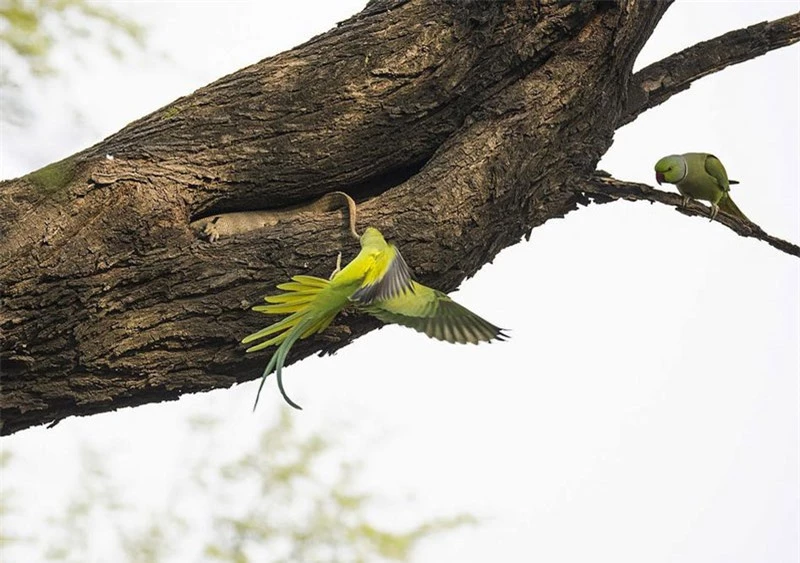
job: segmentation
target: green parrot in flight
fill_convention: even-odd
[[[720,210],[746,221],[750,221],[736,205],[731,198],[729,193],[731,184],[739,184],[734,180],[729,180],[725,169],[720,160],[713,155],[706,153],[687,153],[680,155],[672,155],[661,158],[655,165],[656,179],[659,185],[663,182],[675,184],[683,198],[683,206],[687,205],[690,197],[711,202],[711,221],[715,218]]]
[[[247,344],[267,338],[263,341],[248,348],[249,353],[274,345],[279,345],[265,368],[256,399],[256,406],[266,378],[275,370],[279,388],[286,402],[294,408],[301,408],[287,396],[282,384],[282,370],[289,352],[296,341],[325,330],[340,311],[349,305],[353,305],[387,323],[395,323],[412,328],[433,338],[453,343],[477,343],[508,338],[502,330],[453,301],[444,293],[415,282],[406,263],[396,247],[388,243],[377,229],[368,226],[360,237],[361,252],[343,268],[337,267],[330,280],[306,275],[293,276],[292,281],[276,286],[285,293],[265,297],[266,305],[255,306],[254,310],[268,314],[289,314],[285,318],[244,338],[241,343]],[[355,234],[351,219],[351,232]]]

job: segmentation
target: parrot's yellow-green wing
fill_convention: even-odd
[[[713,155],[707,153],[704,163],[705,172],[714,179],[720,188],[727,192],[729,189],[729,182],[725,168],[719,159]]]
[[[457,303],[441,292],[413,281],[412,291],[387,300],[376,301],[363,309],[386,323],[395,323],[412,328],[433,338],[453,343],[470,343],[474,344],[496,340],[503,340],[508,337],[502,330]]]
[[[378,300],[390,299],[404,294],[412,290],[412,278],[410,270],[402,256],[395,246],[384,242],[384,245],[372,255],[373,261],[365,272],[361,286],[351,297],[351,300],[366,305]]]
[[[728,214],[749,221],[749,220],[733,201],[730,196],[730,184],[738,184],[738,182],[729,180],[727,173],[723,165],[719,159],[713,155],[707,154],[704,165],[707,173],[712,176],[725,193],[719,202],[719,209]]]

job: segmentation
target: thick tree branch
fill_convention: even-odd
[[[619,126],[629,123],[643,112],[661,104],[674,95],[689,88],[694,81],[732,65],[750,60],[776,49],[796,43],[800,38],[800,12],[772,21],[762,22],[743,29],[735,30],[710,40],[695,45],[648,66],[633,75],[629,85],[626,106],[620,117]]]
[[[359,225],[374,225],[399,246],[419,281],[449,292],[502,250],[553,217],[561,217],[590,199],[608,201],[621,188],[590,181],[618,126],[633,62],[670,3],[633,0],[622,2],[488,2],[380,0],[331,31],[295,49],[238,71],[133,123],[97,145],[23,178],[0,183],[0,357],[3,373],[0,412],[3,434],[69,416],[177,398],[181,394],[223,387],[259,376],[268,355],[245,354],[239,339],[263,326],[264,319],[248,310],[276,285],[299,273],[328,277],[340,250],[347,260],[357,253],[341,212],[306,205],[328,191],[345,190],[359,202]],[[191,221],[212,215],[255,209],[272,209],[260,228],[210,243],[198,239]],[[289,361],[343,346],[377,325],[373,320],[345,314],[321,335],[296,343]]]
[[[655,202],[675,207],[677,211],[685,215],[702,217],[708,220],[710,208],[692,199],[686,207],[682,206],[683,197],[678,194],[658,190],[645,184],[623,181],[609,176],[595,175],[581,186],[575,187],[592,202],[600,204],[619,200]],[[792,243],[767,234],[763,229],[754,223],[745,221],[722,212],[714,219],[741,236],[755,238],[765,242],[777,249],[793,256],[800,257],[800,247]]]
[[[400,245],[417,278],[447,292],[539,224],[574,207],[574,193],[558,189],[574,174],[589,175],[610,145],[625,83],[634,60],[669,4],[648,2],[448,2],[420,0],[355,17],[296,49],[248,67],[135,122],[98,145],[40,172],[0,185],[0,277],[3,378],[0,402],[4,434],[59,418],[173,398],[258,377],[266,359],[260,354],[245,354],[238,340],[264,321],[248,310],[276,285],[299,272],[328,277],[339,250],[347,260],[356,250],[338,212],[285,214],[270,226],[209,244],[198,239],[189,221],[211,214],[260,208],[283,210],[335,190],[347,191],[358,200],[361,225],[372,224]],[[376,324],[343,315],[324,335],[300,342],[292,349],[292,362],[324,349],[341,347]]]

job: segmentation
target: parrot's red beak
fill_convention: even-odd
[[[657,172],[656,175],[656,180],[659,185],[664,181],[664,174],[660,172]]]

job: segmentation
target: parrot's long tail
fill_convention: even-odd
[[[272,345],[280,345],[271,358],[264,371],[254,406],[255,409],[266,378],[275,370],[277,377],[278,385],[282,395],[289,405],[298,409],[302,408],[288,397],[283,387],[282,378],[282,369],[289,352],[296,341],[322,331],[331,323],[342,306],[330,306],[317,298],[331,283],[327,280],[310,276],[298,275],[293,277],[291,282],[277,285],[284,293],[265,297],[266,305],[255,306],[254,310],[270,314],[280,314],[291,313],[287,317],[246,337],[241,341],[245,344],[271,336],[272,337],[247,349],[247,352],[257,351]]]
[[[283,386],[282,377],[282,369],[289,351],[293,345],[301,336],[307,325],[313,323],[314,319],[306,319],[300,322],[293,328],[285,333],[283,341],[271,358],[263,373],[253,408],[255,411],[262,389],[267,377],[275,370],[279,389],[285,401],[295,409],[302,410],[300,406],[289,398]]]
[[[719,204],[719,209],[724,212],[728,214],[739,218],[749,222],[749,220],[738,207],[733,201],[729,195],[728,195],[722,199]]]

